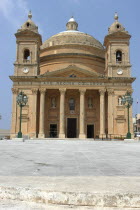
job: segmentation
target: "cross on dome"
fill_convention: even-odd
[[[117,12],[115,12],[114,18],[117,22],[118,21],[118,17],[119,19]]]
[[[31,9],[28,14],[28,18],[31,19],[32,17]]]

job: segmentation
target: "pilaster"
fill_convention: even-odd
[[[106,137],[105,134],[105,91],[107,90],[101,89],[99,90],[100,98],[100,138],[105,138]]]
[[[44,116],[45,102],[45,95],[46,89],[44,88],[42,88],[38,91],[40,91],[40,114],[39,129],[39,133],[38,137],[41,138],[45,138],[44,127]]]
[[[114,134],[114,112],[113,114],[114,106],[114,90],[113,89],[109,89],[107,90],[108,94],[108,136],[110,139],[110,135]]]
[[[36,131],[37,125],[37,97],[38,89],[37,88],[33,88],[32,91],[32,114],[31,123],[32,133],[31,131],[30,137],[35,138],[36,138],[36,133],[37,135]]]
[[[16,133],[17,119],[17,105],[16,98],[18,94],[18,89],[17,88],[13,88],[11,89],[13,94],[12,110],[12,117],[11,128],[10,137],[12,138],[16,137]]]
[[[85,95],[86,89],[79,89],[80,93],[80,122],[79,137],[81,139],[85,139],[86,138],[85,131]]]
[[[60,120],[59,125],[60,123],[59,128],[59,138],[65,138],[65,121],[64,123],[65,117],[65,95],[66,89],[64,88],[60,89],[59,88],[60,94]]]

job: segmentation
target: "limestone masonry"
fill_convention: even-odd
[[[131,35],[127,32],[123,26],[118,20],[118,14],[115,15],[113,24],[109,28],[104,40],[104,46],[92,36],[78,30],[78,24],[72,16],[66,25],[66,31],[61,32],[51,37],[42,44],[42,36],[38,33],[38,28],[32,20],[32,15],[30,11],[27,20],[15,34],[17,46],[14,74],[10,78],[13,82],[13,86],[12,90],[13,94],[12,119],[11,128],[11,138],[16,137],[19,130],[20,109],[16,102],[16,98],[19,92],[23,92],[27,95],[28,99],[27,105],[23,107],[22,116],[22,134],[33,138],[48,138],[52,137],[59,138],[100,138],[125,136],[127,132],[127,109],[122,105],[121,98],[127,92],[132,93],[132,82],[136,79],[131,76],[131,67],[129,53],[129,42]],[[130,132],[133,133],[132,124],[132,108],[130,108]]]

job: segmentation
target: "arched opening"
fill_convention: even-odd
[[[122,62],[122,53],[119,49],[116,53],[116,62]]]
[[[116,26],[118,30],[120,27],[120,25],[118,24]]]
[[[26,61],[30,60],[30,53],[29,49],[25,49],[24,52],[24,60]]]
[[[28,28],[30,25],[30,23],[28,21],[26,25],[27,25]]]

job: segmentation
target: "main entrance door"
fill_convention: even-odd
[[[76,129],[77,131],[76,126],[76,120],[78,119],[74,118],[68,118],[67,121],[67,138],[76,138]]]
[[[87,138],[94,138],[94,125],[87,125]]]

